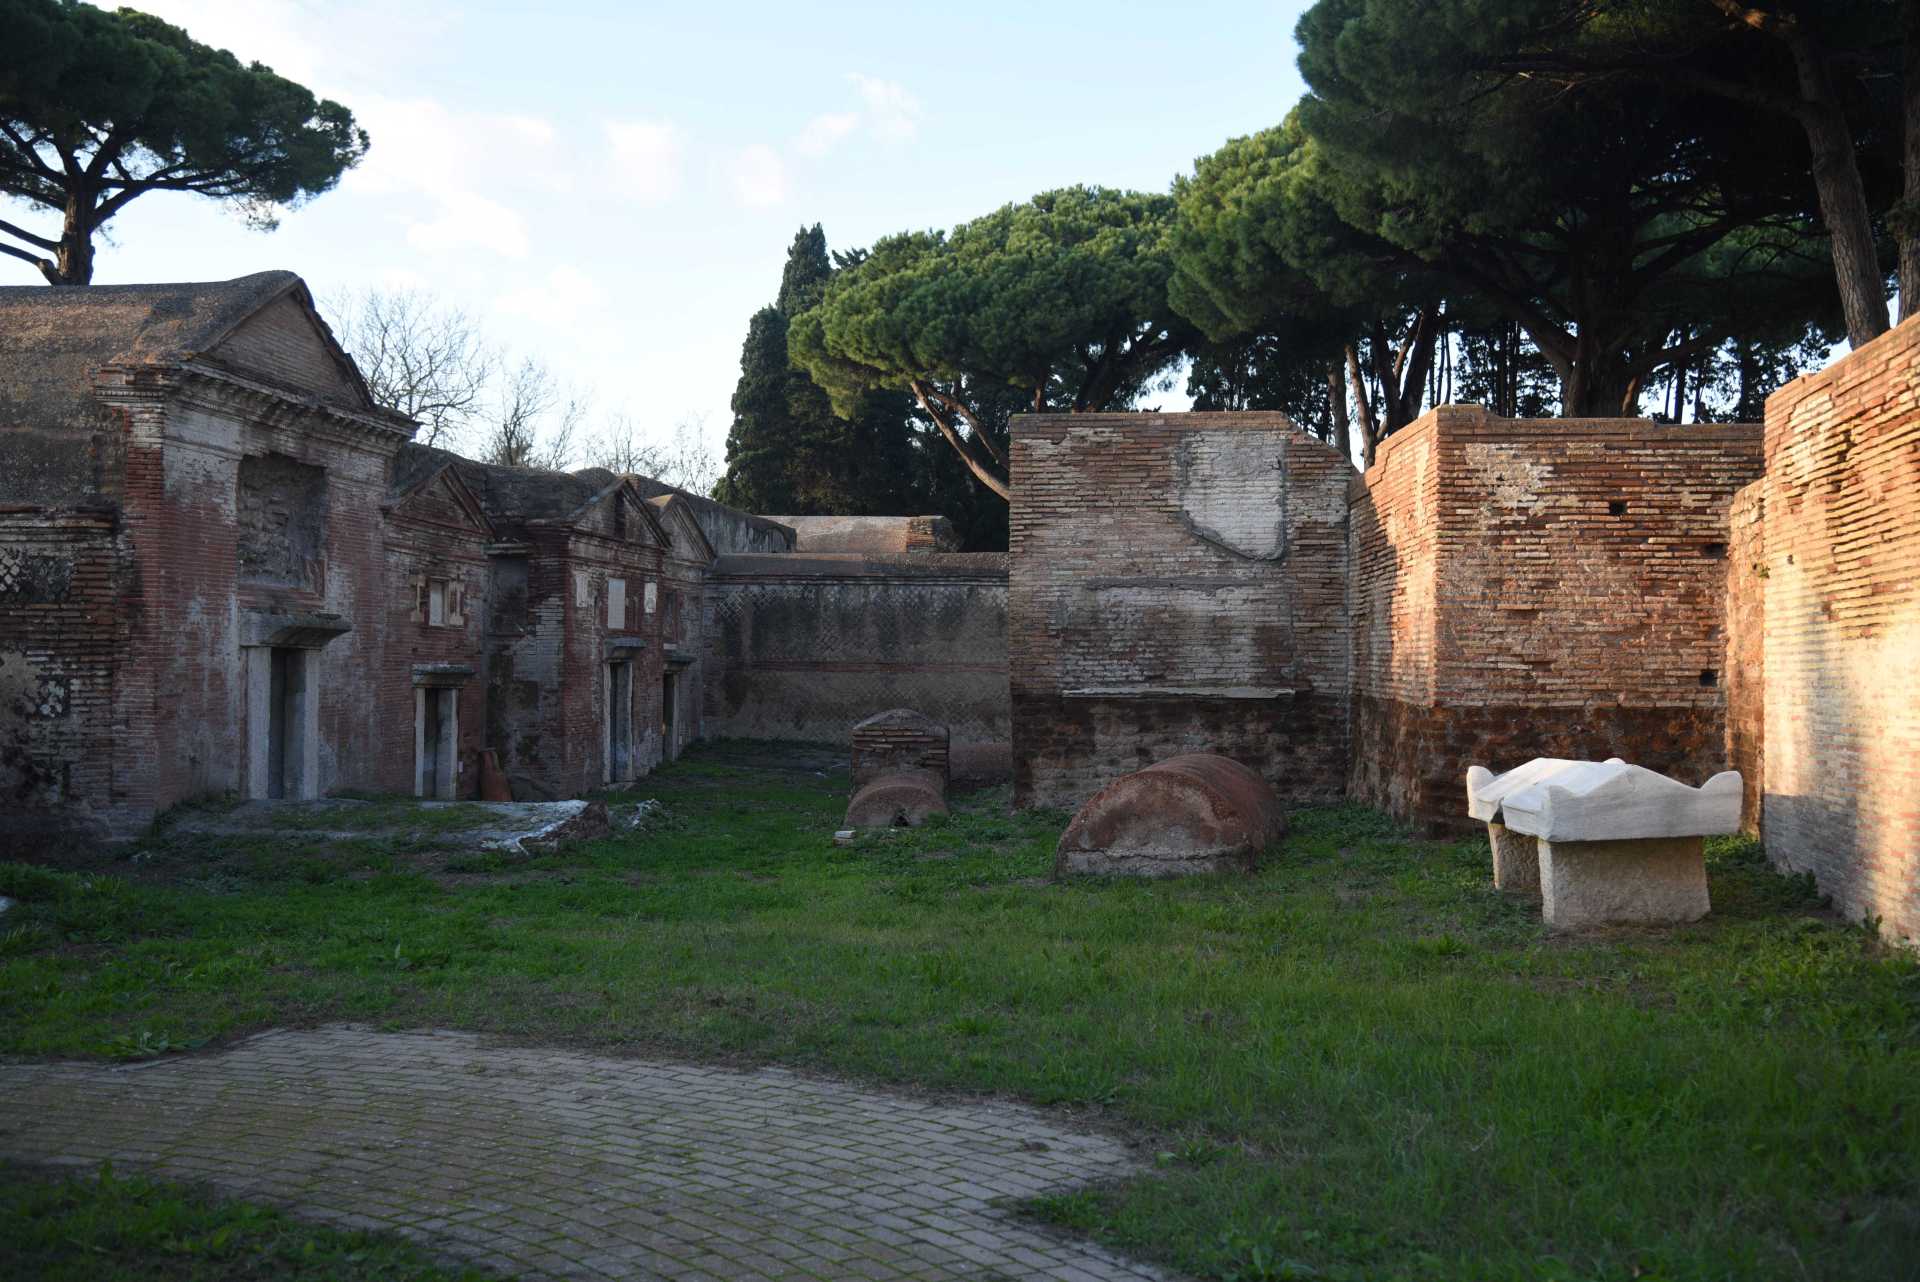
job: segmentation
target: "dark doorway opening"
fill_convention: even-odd
[[[661,703],[662,745],[663,756],[670,761],[677,755],[674,735],[676,715],[677,673],[663,673]]]
[[[275,799],[299,798],[303,795],[306,697],[306,652],[296,648],[274,647],[271,651],[270,665],[268,744],[268,797]]]
[[[608,780],[613,783],[633,778],[633,734],[632,715],[633,693],[633,665],[629,660],[608,664],[607,701]]]

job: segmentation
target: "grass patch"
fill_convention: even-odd
[[[109,1167],[89,1176],[64,1177],[0,1163],[0,1276],[49,1282],[475,1282],[491,1276],[471,1269],[449,1269],[398,1236],[334,1230],[303,1224],[277,1211],[248,1203],[223,1200],[196,1189],[115,1175]]]
[[[1558,1279],[1912,1278],[1920,1247],[1920,965],[1822,912],[1806,881],[1775,876],[1750,843],[1717,842],[1708,861],[1715,915],[1697,926],[1555,938],[1529,908],[1491,892],[1484,844],[1420,842],[1358,807],[1305,812],[1262,873],[1164,883],[1044,880],[1064,814],[1007,814],[1004,789],[962,799],[949,823],[832,846],[848,780],[762,744],[696,752],[623,796],[660,802],[669,818],[640,831],[509,864],[474,858],[450,877],[398,850],[281,847],[281,855],[211,840],[120,866],[121,876],[0,865],[0,892],[20,900],[0,941],[0,1049],[21,1054],[156,1054],[270,1025],[348,1018],[390,1026],[454,1026],[552,1042],[789,1064],[941,1089],[999,1092],[1087,1113],[1145,1138],[1152,1173],[1117,1187],[1040,1201],[1033,1213],[1207,1278]]]

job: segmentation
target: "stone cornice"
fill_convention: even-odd
[[[129,408],[177,405],[241,418],[253,425],[273,429],[297,429],[342,445],[388,453],[410,440],[417,426],[411,420],[387,410],[354,410],[204,364],[176,363],[170,364],[108,365],[94,375],[94,395],[106,405]]]

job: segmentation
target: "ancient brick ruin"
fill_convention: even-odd
[[[1724,621],[1729,509],[1734,493],[1761,470],[1760,430],[1750,425],[1662,426],[1639,420],[1508,420],[1470,406],[1445,406],[1386,440],[1374,467],[1353,484],[1351,514],[1354,687],[1351,795],[1428,826],[1458,826],[1463,773],[1474,762],[1506,769],[1537,756],[1600,760],[1614,756],[1698,783],[1725,766]]]
[[[1746,819],[1782,866],[1810,871],[1848,915],[1877,917],[1894,936],[1920,936],[1920,342],[1915,321],[1773,397],[1766,427],[1611,420],[1519,421],[1445,405],[1390,438],[1365,476],[1278,414],[1057,414],[1015,420],[1011,556],[957,554],[931,518],[795,519],[805,532],[637,477],[488,467],[410,443],[413,424],[376,406],[294,276],[274,272],[215,285],[0,289],[0,808],[5,828],[128,834],[171,803],[200,796],[308,797],[346,788],[471,797],[479,752],[493,750],[520,795],[561,797],[637,777],[702,735],[845,741],[853,724],[889,708],[911,708],[951,728],[953,748],[1013,740],[1016,805],[1078,806],[1116,778],[1184,753],[1216,752],[1255,769],[1288,804],[1354,797],[1430,828],[1463,828],[1462,781],[1470,763],[1504,771],[1536,757],[1627,760],[1693,784],[1730,765],[1744,774]]]
[[[962,546],[948,518],[936,516],[872,516],[772,515],[765,518],[793,529],[795,552],[898,554],[958,552]]]
[[[1920,321],[1911,320],[1824,370],[1791,383],[1767,401],[1764,474],[1737,497],[1731,536],[1731,757],[1749,783],[1748,813],[1776,865],[1809,873],[1848,918],[1876,918],[1887,936],[1920,941],[1920,393]]]
[[[709,735],[844,743],[854,722],[897,705],[915,709],[948,726],[955,744],[1006,741],[1009,735],[1007,644],[1008,558],[1002,554],[924,553],[907,554],[791,553],[723,556],[715,564],[709,603],[710,625],[705,717]]]
[[[1016,420],[1011,449],[1017,489],[1010,523],[1013,570],[1009,615],[1017,805],[1078,806],[1113,778],[1183,753],[1217,752],[1255,767],[1289,802],[1324,801],[1341,796],[1348,767],[1347,510],[1349,463],[1276,413],[1035,415]]]
[[[129,835],[173,802],[215,794],[302,799],[349,788],[447,798],[474,796],[481,750],[494,751],[519,797],[564,797],[638,777],[703,734],[769,731],[843,740],[853,720],[928,695],[923,679],[947,647],[966,646],[966,664],[935,686],[985,734],[1005,733],[1004,557],[793,557],[792,529],[647,480],[594,469],[568,474],[483,465],[410,443],[414,424],[377,406],[293,274],[268,273],[219,284],[0,290],[0,830]],[[809,687],[805,710],[775,719],[760,705],[789,682]]]
[[[1254,767],[1290,802],[1352,796],[1431,830],[1463,830],[1462,779],[1471,763],[1505,771],[1535,758],[1622,759],[1696,785],[1730,766],[1744,775],[1746,820],[1781,867],[1808,871],[1848,916],[1876,918],[1892,938],[1920,939],[1920,404],[1920,322],[1912,322],[1771,398],[1765,425],[1660,425],[1640,420],[1506,420],[1471,406],[1441,406],[1389,439],[1364,477],[1275,414],[1033,416],[1016,421],[1010,652],[1017,797],[1022,804],[1080,805],[1112,778],[1187,751],[1217,751]]]

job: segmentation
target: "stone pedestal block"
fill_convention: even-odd
[[[1544,922],[1560,930],[1615,924],[1671,924],[1698,921],[1708,914],[1710,907],[1701,836],[1602,841],[1538,841],[1538,867]]]
[[[1487,826],[1492,857],[1494,886],[1502,892],[1538,901],[1541,897],[1539,842],[1530,835],[1514,832],[1499,823],[1489,822]]]

